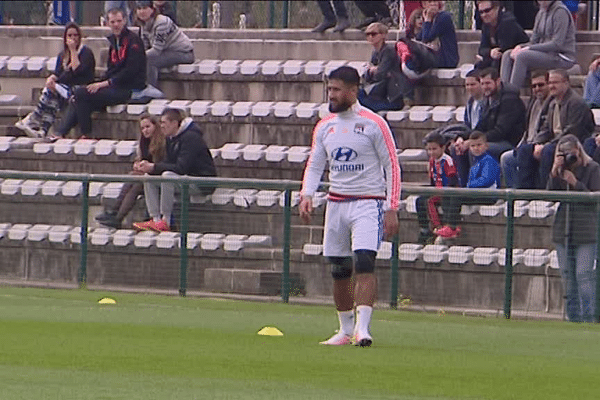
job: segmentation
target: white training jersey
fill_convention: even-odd
[[[330,114],[318,122],[314,128],[311,152],[305,169],[301,194],[305,196],[312,196],[318,188],[325,165],[329,161],[329,174],[330,188],[328,196],[331,201],[340,201],[357,198],[377,198],[386,199],[385,210],[397,210],[399,206],[401,184],[399,163],[397,159],[395,142],[387,122],[380,116],[356,102],[351,108],[343,112]]]

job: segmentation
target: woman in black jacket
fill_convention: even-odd
[[[22,130],[29,136],[39,138],[45,137],[53,124],[60,109],[67,104],[67,100],[71,95],[73,87],[80,85],[86,85],[94,81],[95,67],[95,60],[94,55],[90,48],[82,44],[82,32],[77,24],[71,22],[66,25],[63,36],[63,50],[58,56],[54,73],[47,78],[44,88],[35,110],[24,118],[16,123],[16,127]]]
[[[555,245],[566,298],[565,306],[568,319],[573,322],[598,322],[594,319],[596,304],[596,274],[594,267],[596,257],[597,239],[598,210],[597,203],[571,203],[561,202],[554,220],[552,239]],[[584,192],[600,191],[600,166],[587,155],[576,136],[569,134],[561,138],[557,145],[554,161],[547,186],[548,190],[566,190]]]

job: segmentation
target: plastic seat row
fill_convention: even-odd
[[[110,244],[119,247],[123,247],[131,245],[138,248],[148,248],[153,246],[157,248],[171,249],[180,247],[180,232],[163,232],[159,233],[149,231],[137,232],[126,229],[117,230],[106,228],[89,228],[88,233],[88,239],[92,245],[103,246]],[[81,228],[68,225],[22,224],[0,224],[0,237],[15,241],[21,241],[25,240],[33,242],[47,241],[53,243],[66,243],[81,244]],[[227,251],[238,251],[250,247],[272,247],[272,237],[265,235],[245,235],[214,233],[188,233],[187,242],[187,248],[191,250],[198,248],[207,251],[214,251],[220,249]]]
[[[487,247],[474,248],[469,246],[461,246],[429,245],[425,246],[411,243],[404,243],[399,245],[398,254],[399,260],[405,262],[416,262],[421,260],[427,263],[440,263],[446,260],[451,264],[464,264],[471,262],[476,265],[487,266],[497,262],[500,266],[505,266],[506,249]],[[513,249],[513,265],[521,264],[530,267],[542,267],[549,266],[554,269],[558,269],[558,262],[555,250],[541,249]],[[377,255],[377,259],[390,259],[392,251],[392,242],[383,242]],[[319,244],[312,244],[308,243],[303,246],[303,253],[307,255],[322,255],[323,246]]]
[[[0,70],[5,68],[10,71],[19,71],[23,70],[34,71],[41,71],[43,70],[54,71],[56,65],[57,57],[31,56],[0,56]]]
[[[293,116],[305,119],[311,119],[316,116],[322,118],[329,114],[328,103],[299,102],[301,103],[283,101],[277,102],[267,101],[253,102],[247,101],[233,102],[229,101],[191,100],[152,99],[148,104],[124,104],[107,107],[107,113],[116,114],[125,112],[131,115],[139,115],[145,112],[158,116],[167,107],[185,110],[195,117],[211,116],[220,117],[228,116],[241,117],[266,117],[272,115],[279,118],[288,118]],[[413,122],[424,122],[431,119],[435,122],[463,121],[464,113],[464,107],[446,106],[414,106],[407,110],[382,112],[389,122],[398,122],[406,120]]]
[[[518,218],[527,214],[530,218],[540,219],[547,218],[555,214],[560,204],[559,202],[551,202],[540,200],[527,201],[517,200],[514,206],[514,216]],[[480,216],[493,217],[503,214],[506,218],[507,214],[507,204],[503,201],[499,201],[493,205],[463,205],[461,209],[461,215],[470,215],[478,212]],[[416,201],[419,196],[411,195],[402,201],[405,210],[410,213],[416,213]]]

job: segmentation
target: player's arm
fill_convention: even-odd
[[[318,188],[327,160],[327,154],[322,141],[322,133],[320,128],[323,124],[318,124],[314,128],[312,145],[310,154],[306,164],[302,183],[301,196],[299,207],[300,216],[305,223],[309,223],[313,210],[312,197]]]
[[[380,132],[376,137],[375,147],[379,157],[381,164],[385,171],[386,181],[386,200],[384,218],[384,234],[385,238],[389,238],[397,234],[398,230],[398,219],[397,214],[400,202],[401,180],[400,167],[397,159],[395,142],[391,130],[385,121],[378,124]]]

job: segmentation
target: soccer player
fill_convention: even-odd
[[[302,219],[308,224],[313,210],[312,197],[318,188],[325,165],[329,164],[330,187],[325,218],[324,243],[324,254],[332,264],[333,294],[340,324],[339,332],[320,344],[326,345],[341,345],[354,344],[362,347],[371,346],[372,340],[369,328],[373,307],[377,293],[377,281],[374,271],[376,254],[383,236],[390,237],[398,233],[398,211],[400,197],[400,169],[397,158],[395,142],[389,127],[382,117],[360,105],[357,100],[360,77],[354,68],[343,66],[330,73],[327,84],[330,114],[318,122],[314,129],[311,153],[305,169],[299,208]],[[356,325],[354,312],[356,304]]]

